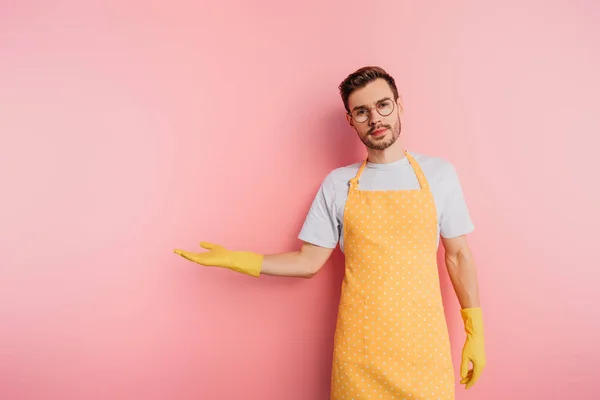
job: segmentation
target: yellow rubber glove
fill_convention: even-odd
[[[230,251],[220,245],[207,242],[201,242],[200,246],[210,251],[199,253],[195,253],[177,249],[174,250],[175,253],[193,262],[206,266],[211,266],[227,268],[232,270],[238,272],[257,277],[261,274],[260,273],[264,256],[256,253],[245,251]]]
[[[479,378],[486,364],[486,357],[484,345],[482,309],[476,306],[475,308],[469,308],[461,309],[461,314],[464,324],[465,332],[467,336],[465,344],[463,348],[461,365],[460,370],[461,379],[460,384],[466,384],[465,389],[472,387]],[[473,363],[473,368],[469,371],[469,362]]]

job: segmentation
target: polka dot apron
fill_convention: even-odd
[[[413,190],[392,190],[372,191],[359,189],[359,179],[366,165],[365,159],[357,174],[350,182],[348,197],[344,213],[344,233],[346,262],[334,342],[334,355],[331,386],[331,400],[426,400],[454,400],[454,373],[451,359],[450,346],[439,282],[437,260],[437,214],[433,196],[421,168],[412,156],[405,152],[420,184],[420,188]]]

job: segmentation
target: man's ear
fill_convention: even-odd
[[[399,113],[403,113],[403,110],[402,99],[401,95],[398,95],[398,97],[396,101],[398,107]]]
[[[345,115],[348,123],[351,125],[349,126],[353,126],[353,121],[350,114],[346,113]]]

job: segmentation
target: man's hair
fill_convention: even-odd
[[[398,96],[398,91],[393,77],[388,74],[385,70],[380,67],[374,66],[367,66],[359,69],[352,73],[339,84],[339,89],[346,111],[350,112],[348,105],[348,99],[352,92],[365,86],[369,83],[380,78],[386,80],[392,91],[394,96],[394,100],[397,100]]]

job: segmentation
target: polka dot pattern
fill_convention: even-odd
[[[454,400],[455,391],[449,339],[440,290],[437,261],[437,216],[434,200],[425,177],[415,159],[406,153],[421,185],[418,190],[380,191],[368,191],[359,189],[359,179],[367,161],[362,164],[355,178],[351,180],[344,215],[344,228],[346,264],[335,337],[331,400],[403,400]]]

